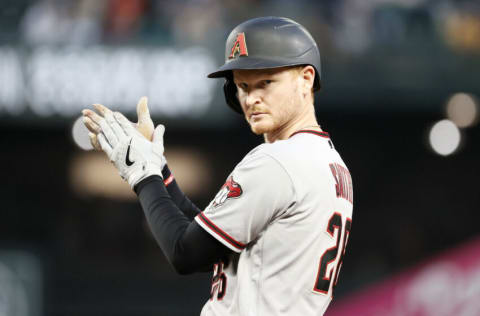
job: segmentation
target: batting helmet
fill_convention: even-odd
[[[216,71],[208,75],[209,78],[225,78],[224,91],[227,104],[238,113],[243,113],[237,97],[237,90],[233,80],[232,70],[243,69],[262,69],[301,65],[310,65],[315,68],[314,91],[320,90],[320,54],[316,42],[305,28],[293,20],[282,17],[261,17],[246,21],[235,27],[227,38],[225,50],[225,64]]]

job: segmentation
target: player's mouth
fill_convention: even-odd
[[[251,120],[255,121],[260,119],[265,115],[267,114],[265,112],[261,112],[255,111],[250,114],[250,120]]]

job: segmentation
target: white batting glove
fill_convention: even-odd
[[[111,112],[111,110],[105,106],[100,104],[93,104],[99,114],[89,109],[82,110],[84,124],[90,132],[89,133],[90,142],[95,150],[101,150],[101,147],[99,143],[97,138],[97,134],[101,132],[100,127],[98,123],[104,116],[106,112]],[[149,140],[152,140],[154,128],[154,125],[149,113],[148,104],[148,97],[142,97],[137,104],[137,114],[138,122],[133,124],[135,128]]]
[[[100,127],[102,132],[98,134],[98,141],[102,149],[117,168],[121,177],[133,188],[142,180],[150,176],[155,175],[162,177],[162,170],[165,164],[165,160],[163,157],[164,148],[163,143],[164,126],[160,125],[154,130],[152,142],[148,141],[121,113],[106,112],[104,117],[99,122]]]

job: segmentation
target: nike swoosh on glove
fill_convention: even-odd
[[[153,134],[152,142],[148,141],[141,133],[136,130],[128,120],[120,112],[110,113],[105,114],[103,119],[99,123],[102,132],[98,134],[98,140],[102,149],[116,167],[121,177],[128,182],[132,189],[142,180],[150,176],[155,175],[162,177],[162,169],[165,165],[163,140],[163,135],[166,128],[162,125],[158,125]]]

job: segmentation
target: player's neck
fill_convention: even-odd
[[[304,129],[322,131],[316,119],[314,111],[312,106],[311,110],[298,117],[293,119],[283,126],[273,132],[264,134],[264,138],[266,143],[272,143],[278,140],[283,140],[287,139],[294,133],[300,130],[306,130]]]

